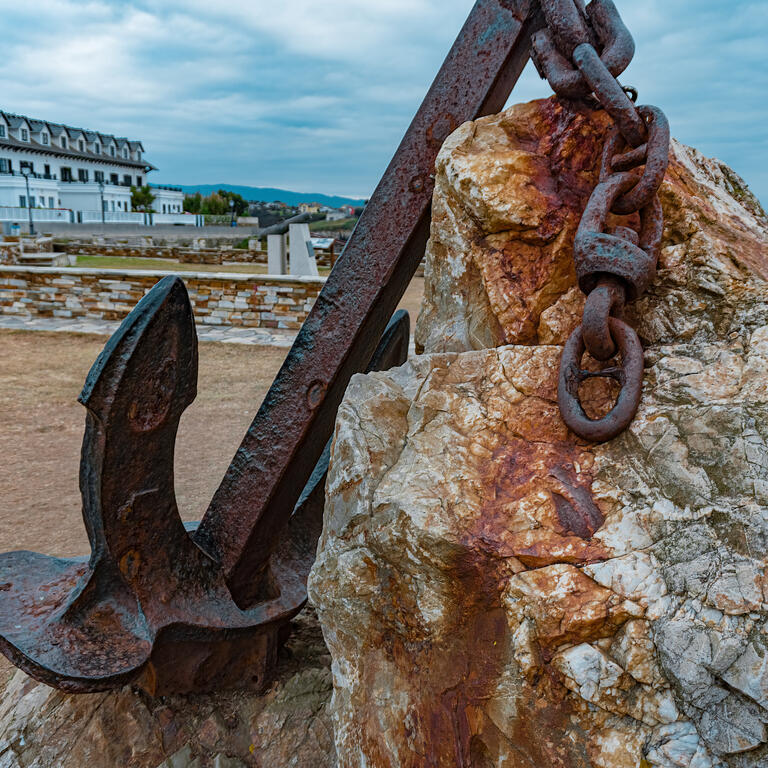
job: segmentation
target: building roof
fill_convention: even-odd
[[[57,137],[65,133],[72,139],[82,135],[89,142],[95,142],[106,144],[113,142],[120,148],[127,145],[133,151],[145,151],[141,141],[130,141],[125,138],[61,124],[38,120],[0,110],[0,115],[11,128],[16,129],[26,123],[33,132],[40,132],[46,127],[51,135]],[[157,170],[155,166],[145,161],[137,161],[120,157],[83,151],[49,145],[43,145],[33,140],[24,143],[8,137],[0,140],[0,147],[39,152],[45,154],[76,159],[86,159],[114,165],[136,167],[146,171]]]

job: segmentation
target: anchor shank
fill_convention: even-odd
[[[445,138],[464,122],[501,110],[528,60],[531,35],[543,25],[538,3],[527,0],[478,0],[333,271],[244,439],[196,534],[196,542],[223,565],[231,591],[242,608],[254,601],[266,563],[332,431],[336,412],[352,375],[364,370],[384,329],[422,259],[428,237],[435,160]]]

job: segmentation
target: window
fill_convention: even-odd
[[[73,179],[72,174],[72,169],[68,167],[61,167],[61,180],[64,182],[72,182]]]
[[[49,197],[48,200],[48,207],[52,209],[55,208],[55,198],[53,197]]]
[[[123,178],[123,182],[125,186],[131,186],[132,184],[132,179],[131,175],[124,175]]]
[[[125,148],[123,150],[123,157],[124,159],[128,159],[128,150],[129,149]]]
[[[61,144],[62,148],[67,149],[68,144],[67,143],[67,138],[64,136],[62,136],[61,139]]]
[[[5,125],[0,125],[0,138],[6,138],[6,129]]]
[[[85,144],[84,140],[80,139],[78,143],[80,153],[85,151]]]
[[[25,142],[29,140],[29,133],[27,129],[22,127],[21,132],[21,140]]]
[[[116,155],[116,151],[114,146],[111,146],[110,149],[110,153],[112,157],[115,157]]]
[[[87,169],[78,169],[78,178],[80,182],[89,182],[89,173]]]
[[[23,195],[19,197],[20,205],[21,208],[25,208],[27,207],[26,200],[26,196]]]
[[[98,144],[95,144],[94,150],[95,154],[101,154],[101,145],[97,143]]]
[[[51,178],[51,168],[49,164],[45,164],[47,165],[44,165],[44,177],[47,178]]]
[[[142,155],[141,151],[137,151],[137,160],[140,161],[141,161],[142,157]]]
[[[34,173],[34,166],[32,162],[28,161],[20,161],[20,169],[23,175],[25,172],[30,174]]]
[[[136,182],[138,187],[142,187],[143,185],[143,179],[141,176],[137,176]]]
[[[11,160],[6,158],[0,158],[0,173],[8,174],[12,172]]]
[[[103,210],[105,213],[108,209],[108,201],[104,200],[102,202]]]
[[[94,171],[94,181],[103,183],[104,181],[104,172],[102,171]]]
[[[41,143],[44,145],[49,145],[49,135],[46,133],[42,133],[41,136]]]
[[[35,208],[36,206],[36,200],[35,196],[30,196],[30,206],[31,208]]]

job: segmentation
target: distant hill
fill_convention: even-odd
[[[361,206],[365,204],[365,199],[358,199],[336,196],[331,196],[318,193],[301,193],[272,188],[264,188],[224,184],[206,185],[179,185],[185,193],[192,194],[199,192],[206,196],[223,189],[240,195],[247,200],[269,202],[283,202],[290,206],[296,206],[302,203],[316,203],[330,207],[337,208],[343,205]]]

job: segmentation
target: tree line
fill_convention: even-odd
[[[249,203],[239,194],[221,189],[207,197],[198,192],[194,195],[185,197],[183,208],[185,212],[208,215],[226,215],[231,213],[230,201],[234,201],[234,211],[236,216],[243,216],[249,211]]]

